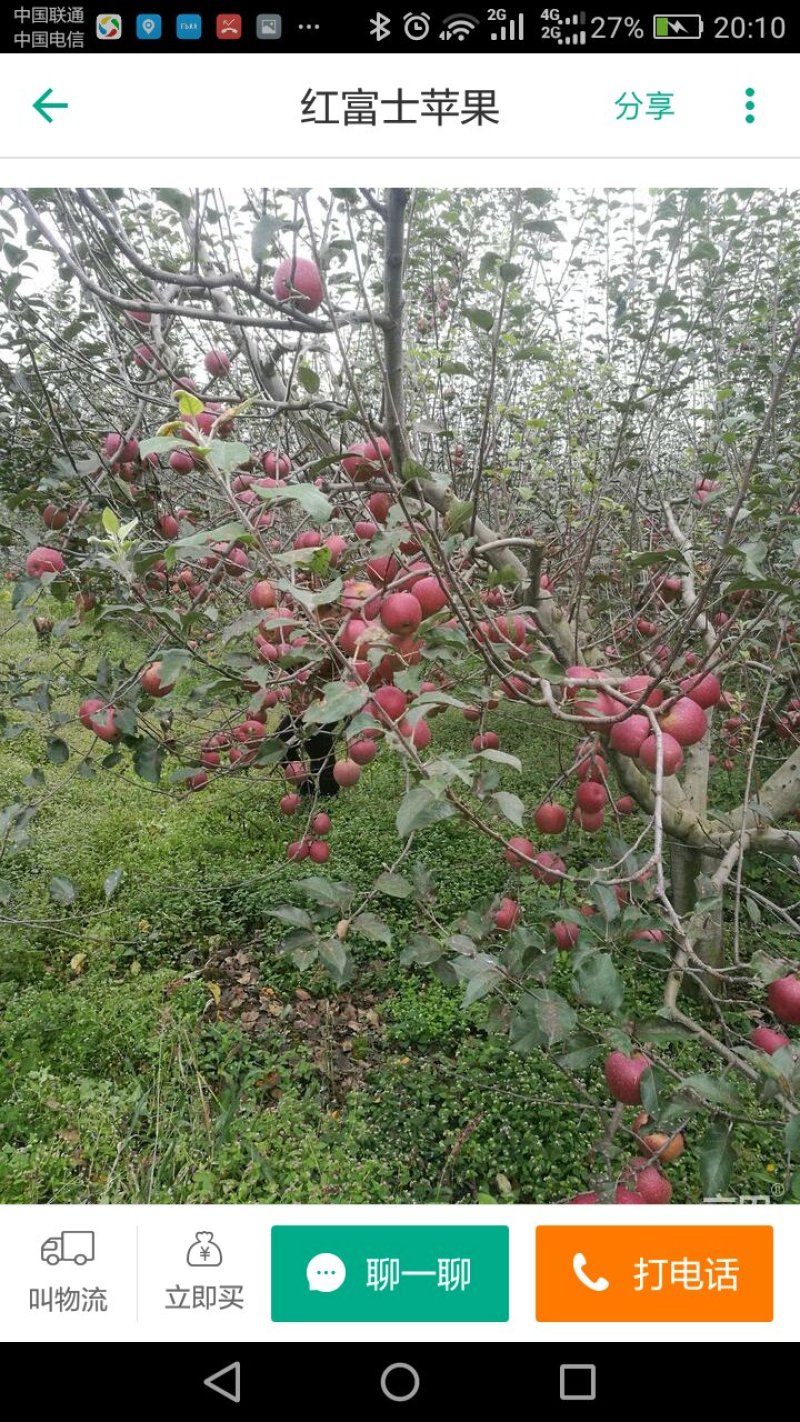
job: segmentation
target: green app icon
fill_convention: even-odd
[[[272,1230],[272,1320],[278,1322],[503,1322],[509,1319],[509,1238],[506,1226],[318,1226],[275,1226]]]

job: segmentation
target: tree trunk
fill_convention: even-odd
[[[686,923],[695,914],[698,904],[698,878],[704,874],[710,877],[718,866],[717,861],[698,850],[678,843],[673,843],[670,850],[671,898],[676,911]],[[720,968],[723,962],[723,907],[721,897],[717,897],[715,903],[705,915],[694,920],[693,933],[699,931],[695,944],[695,950],[700,958],[711,967]],[[692,998],[703,997],[695,975],[684,977],[684,989]],[[707,985],[719,996],[720,984],[718,979],[707,977]]]

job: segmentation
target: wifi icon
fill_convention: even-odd
[[[447,41],[454,39],[461,43],[479,26],[479,20],[470,14],[454,14],[446,19],[443,23],[443,28],[439,36],[440,40]]]

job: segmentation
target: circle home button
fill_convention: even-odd
[[[420,1388],[420,1376],[416,1369],[408,1363],[398,1362],[386,1367],[381,1375],[380,1382],[381,1391],[392,1402],[407,1402],[416,1396]]]

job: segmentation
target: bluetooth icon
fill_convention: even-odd
[[[390,34],[390,18],[379,11],[374,18],[370,20],[370,29],[371,37],[375,39],[379,43],[388,38]]]

